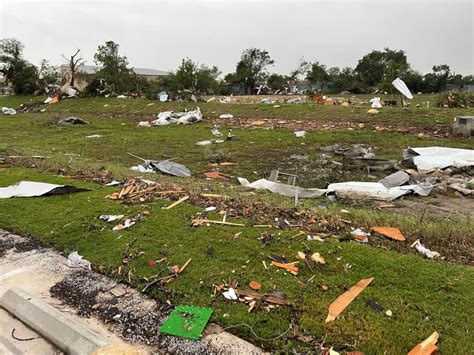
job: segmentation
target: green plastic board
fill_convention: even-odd
[[[180,305],[175,308],[162,325],[160,329],[160,333],[172,335],[189,339],[196,340],[200,337],[213,312],[212,308],[197,307],[184,305]]]

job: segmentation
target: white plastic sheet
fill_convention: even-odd
[[[428,184],[409,185],[390,188],[386,188],[382,183],[372,182],[346,182],[330,184],[327,189],[311,188],[304,188],[262,179],[250,183],[247,179],[238,177],[238,180],[242,186],[255,189],[265,189],[271,192],[279,194],[283,196],[292,197],[296,195],[300,198],[313,198],[320,197],[326,194],[335,193],[338,195],[353,198],[365,198],[389,201],[393,200],[406,194],[413,193],[423,196],[427,196],[431,191],[434,185]]]
[[[375,97],[369,101],[372,103],[371,106],[373,108],[379,109],[377,108],[382,108],[381,100],[380,97]]]
[[[404,153],[405,158],[411,158],[419,171],[428,172],[437,169],[443,169],[451,166],[456,167],[461,167],[474,166],[474,150],[443,147],[423,147],[421,148],[408,148]]]
[[[166,92],[161,92],[158,94],[159,100],[160,102],[164,102],[168,100],[168,96]]]
[[[399,78],[396,78],[392,83],[393,86],[401,93],[406,97],[409,99],[413,99],[413,95],[412,94],[404,82]]]
[[[67,265],[72,268],[83,268],[89,270],[91,270],[91,264],[88,260],[82,259],[84,258],[80,255],[79,255],[77,251],[70,253],[68,257]]]
[[[372,198],[382,200],[390,201],[409,193],[415,193],[426,197],[432,190],[433,186],[429,184],[423,185],[410,185],[388,188],[385,187],[382,183],[374,182],[344,182],[342,183],[334,183],[329,185],[327,189],[327,193],[333,192],[339,195],[350,197],[365,198]]]
[[[306,134],[306,131],[302,130],[298,130],[300,131],[295,131],[294,133],[296,137],[300,138],[304,138]]]
[[[157,119],[151,122],[152,124],[157,125],[167,125],[171,123],[182,124],[191,124],[196,123],[202,120],[202,113],[199,107],[195,110],[186,112],[177,112],[167,111],[159,113]]]
[[[431,259],[434,258],[440,257],[441,256],[438,252],[434,251],[431,250],[422,245],[420,241],[418,240],[416,240],[411,246],[415,248],[418,252]]]
[[[2,109],[1,109],[3,114],[8,115],[15,115],[17,113],[15,109],[6,107],[2,107]]]
[[[261,179],[250,183],[247,179],[239,177],[238,180],[242,186],[255,189],[265,189],[274,193],[289,197],[295,197],[296,195],[300,198],[312,198],[319,197],[325,194],[326,190],[322,189],[314,188],[304,188],[281,183],[273,182],[266,179]]]
[[[30,197],[41,196],[47,194],[56,194],[77,192],[83,190],[73,186],[65,185],[60,185],[38,182],[25,181],[21,181],[16,184],[4,188],[0,188],[0,198],[25,197]]]

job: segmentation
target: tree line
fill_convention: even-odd
[[[474,84],[474,75],[464,76],[454,73],[447,64],[435,65],[430,73],[422,74],[412,68],[404,51],[386,48],[372,51],[361,58],[355,67],[329,67],[317,61],[311,62],[303,61],[288,74],[269,73],[269,69],[275,62],[266,50],[255,48],[244,49],[236,65],[235,71],[222,77],[219,67],[196,63],[188,58],[183,59],[175,71],[154,81],[145,80],[130,67],[126,56],[119,53],[119,44],[109,40],[105,44],[99,45],[94,56],[94,63],[101,67],[90,79],[84,94],[95,95],[99,93],[134,93],[154,98],[161,90],[177,96],[200,94],[243,94],[296,92],[303,82],[307,91],[316,92],[338,93],[346,91],[353,93],[370,93],[376,88],[382,91],[393,92],[392,81],[399,76],[413,92],[439,92],[445,89],[449,84],[460,87]],[[11,86],[16,94],[30,94],[48,87],[64,83],[64,79],[59,76],[57,70],[47,60],[42,60],[39,66],[34,65],[24,58],[23,53],[24,46],[18,39],[11,38],[0,40],[0,71]],[[69,57],[63,56],[69,69],[69,83],[73,86],[76,77],[81,75],[81,66],[85,63],[78,50]]]

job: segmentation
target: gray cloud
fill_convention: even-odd
[[[25,56],[36,65],[43,57],[55,64],[62,63],[61,54],[73,53],[76,48],[81,48],[88,64],[92,64],[97,45],[109,40],[119,43],[121,52],[127,56],[132,66],[167,70],[176,68],[182,58],[189,57],[198,62],[217,66],[225,73],[233,70],[242,50],[252,46],[267,49],[275,60],[275,65],[270,71],[285,73],[296,67],[300,58],[319,61],[329,66],[355,66],[361,57],[373,49],[391,48],[405,50],[413,68],[428,73],[433,65],[447,63],[457,73],[470,74],[474,73],[474,58],[473,3],[469,1],[360,1],[198,1],[84,1],[80,0],[42,1],[0,0],[0,38],[15,37],[25,43]]]

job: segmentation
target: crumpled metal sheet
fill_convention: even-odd
[[[304,188],[262,179],[250,183],[247,179],[239,177],[238,180],[242,186],[257,189],[265,189],[271,192],[280,194],[281,196],[294,197],[297,193],[299,198],[314,198],[333,193],[342,196],[354,198],[364,198],[390,201],[410,193],[414,193],[423,196],[428,196],[434,186],[430,184],[417,184],[386,188],[382,183],[376,182],[346,182],[330,184],[327,189],[309,188]]]
[[[411,159],[419,171],[428,172],[437,169],[443,169],[451,166],[458,167],[474,166],[474,150],[444,147],[438,147],[409,148],[403,152],[405,159]]]
[[[0,199],[4,198],[21,197],[31,197],[49,195],[70,193],[82,191],[87,189],[78,188],[73,186],[67,185],[60,185],[38,182],[25,181],[21,181],[16,184],[4,188],[0,188]]]
[[[274,193],[289,197],[295,197],[296,194],[300,198],[313,198],[322,196],[326,193],[326,189],[310,188],[304,188],[276,182],[273,182],[266,179],[262,179],[255,181],[251,183],[245,178],[238,177],[238,180],[242,186],[250,188],[259,189],[265,189]]]
[[[387,176],[381,180],[379,182],[385,186],[387,188],[391,188],[395,187],[400,186],[410,181],[410,175],[403,171],[398,171],[394,173]]]
[[[147,160],[143,165],[139,165],[130,167],[130,169],[135,171],[147,173],[153,173],[158,171],[162,173],[176,176],[181,177],[191,177],[192,175],[189,169],[185,166],[181,164],[170,161],[171,160],[157,161]]]
[[[381,183],[375,182],[344,182],[342,183],[334,183],[329,185],[327,189],[327,193],[335,193],[342,196],[362,198],[370,198],[388,201],[390,201],[412,192],[422,196],[427,196],[431,191],[433,187],[431,184],[410,185],[387,188]]]
[[[186,166],[173,162],[169,160],[165,160],[157,163],[157,164],[153,163],[154,166],[163,173],[180,177],[191,177],[191,174],[192,175],[190,171]]]
[[[412,94],[406,85],[404,81],[399,78],[396,78],[392,83],[393,86],[401,93],[406,97],[409,99],[413,99],[413,95]]]

